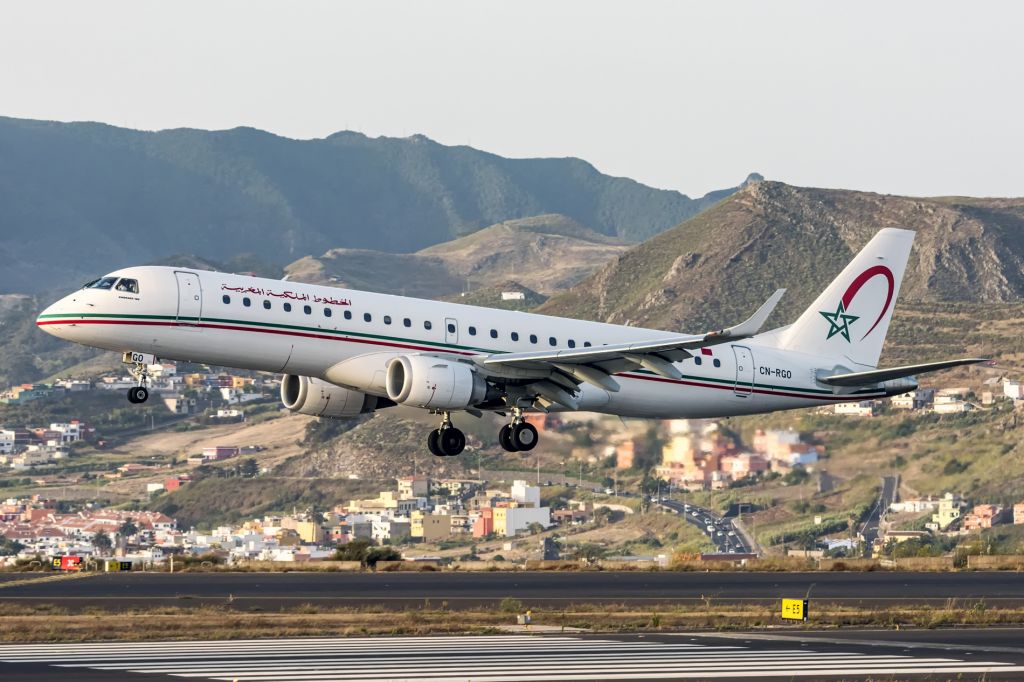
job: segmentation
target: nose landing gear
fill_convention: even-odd
[[[129,353],[125,353],[126,359],[133,356],[133,360],[128,371],[138,382],[137,386],[129,388],[127,394],[128,402],[135,404],[140,404],[146,402],[149,396],[149,392],[147,387],[148,379],[148,365],[143,359],[134,359],[135,356],[146,357],[141,354]]]
[[[498,434],[499,442],[504,450],[511,452],[532,450],[538,442],[538,432],[534,426],[524,420],[522,408],[516,407],[513,411],[513,419],[511,423],[502,427]]]
[[[439,428],[430,432],[427,439],[427,445],[429,450],[433,455],[441,457],[458,455],[464,450],[466,442],[464,433],[452,424],[449,412],[442,412],[442,422]]]

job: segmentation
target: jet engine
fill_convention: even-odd
[[[386,390],[389,398],[397,403],[422,408],[443,409],[464,409],[481,402],[487,398],[488,388],[487,382],[467,364],[430,355],[406,355],[397,357],[388,362],[386,377]]]
[[[348,418],[373,411],[379,407],[379,398],[332,384],[316,378],[292,375],[283,375],[281,383],[281,400],[285,407],[291,411],[313,416],[331,418]]]

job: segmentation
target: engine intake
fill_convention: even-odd
[[[423,408],[442,409],[465,409],[486,399],[487,393],[487,382],[467,364],[429,355],[408,355],[396,357],[387,365],[386,386],[388,397],[397,403]]]
[[[332,384],[316,378],[292,375],[282,376],[280,396],[285,407],[291,411],[306,415],[329,418],[348,418],[371,412],[380,407],[378,398]]]

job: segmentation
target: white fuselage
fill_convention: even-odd
[[[122,352],[139,351],[165,358],[325,379],[327,370],[341,361],[377,352],[424,353],[465,357],[664,339],[667,332],[238,275],[155,266],[122,269],[110,275],[138,280],[138,293],[108,289],[80,289],[57,302],[38,317],[40,327],[56,336],[85,345]],[[879,388],[843,393],[814,381],[817,369],[833,369],[834,361],[782,350],[760,343],[756,337],[732,344],[722,344],[695,353],[694,357],[675,364],[683,378],[674,380],[639,369],[615,375],[622,390],[613,393],[584,383],[578,409],[633,417],[664,418],[720,417],[830,404],[885,395]]]

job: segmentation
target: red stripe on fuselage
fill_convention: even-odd
[[[237,331],[260,332],[281,335],[336,341],[343,341],[395,348],[433,352],[444,352],[470,356],[483,354],[465,351],[450,351],[433,347],[420,346],[334,335],[329,335],[276,329],[207,323],[193,325],[162,321],[142,320],[113,320],[74,319],[70,320],[55,320],[37,321],[37,326],[60,324],[95,324],[178,327],[186,326]],[[874,397],[878,395],[844,396],[831,396],[799,394],[784,391],[753,388],[751,392],[766,395],[837,402]],[[622,373],[615,376],[639,380],[732,391],[734,386],[713,384],[687,380],[678,380],[661,377]]]

